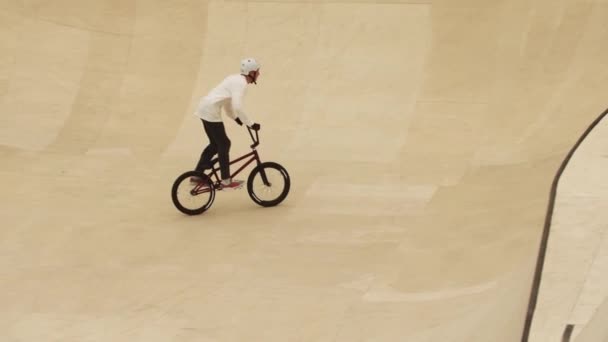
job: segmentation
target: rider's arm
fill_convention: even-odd
[[[227,102],[229,103],[226,103],[225,108],[224,106],[225,112],[230,118],[234,120],[238,119],[238,118],[234,112],[231,102]]]
[[[255,123],[249,119],[243,109],[243,103],[244,89],[236,86],[233,90],[231,99],[232,115],[237,116],[232,118],[234,119],[238,118],[247,125],[251,127]]]

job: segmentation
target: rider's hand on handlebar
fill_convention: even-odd
[[[252,129],[256,131],[260,130],[260,128],[261,128],[259,123],[254,123],[251,127]]]
[[[243,123],[240,119],[240,118],[237,117],[235,120],[237,123],[238,124],[241,126],[243,125]]]

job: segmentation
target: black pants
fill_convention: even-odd
[[[220,165],[221,178],[226,179],[230,178],[229,153],[231,142],[226,133],[224,125],[222,122],[209,122],[201,119],[206,133],[209,139],[210,143],[203,151],[195,170],[200,171],[211,168],[211,160],[217,152]]]

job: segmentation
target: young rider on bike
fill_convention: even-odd
[[[233,180],[230,175],[229,154],[231,143],[226,133],[221,114],[223,108],[226,114],[240,125],[244,123],[249,127],[255,130],[260,130],[260,125],[250,120],[243,109],[243,100],[247,85],[256,82],[260,74],[260,67],[254,58],[246,58],[241,61],[240,74],[233,74],[228,76],[205,96],[200,101],[195,113],[202,121],[209,143],[203,151],[195,170],[201,172],[212,167],[211,162],[213,156],[217,153],[220,167],[222,189],[234,189],[239,188],[243,185],[243,180]],[[194,177],[191,181],[196,182],[201,180]]]

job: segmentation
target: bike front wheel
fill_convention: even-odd
[[[174,182],[171,192],[172,201],[177,209],[181,212],[188,215],[198,215],[210,208],[215,198],[215,189],[212,182],[207,175],[201,172],[193,171],[188,171],[179,176]]]
[[[271,207],[280,204],[288,195],[290,188],[290,177],[286,169],[278,163],[272,162],[264,162],[255,167],[251,172],[248,178],[247,185],[247,190],[252,200],[259,205],[265,207]]]

